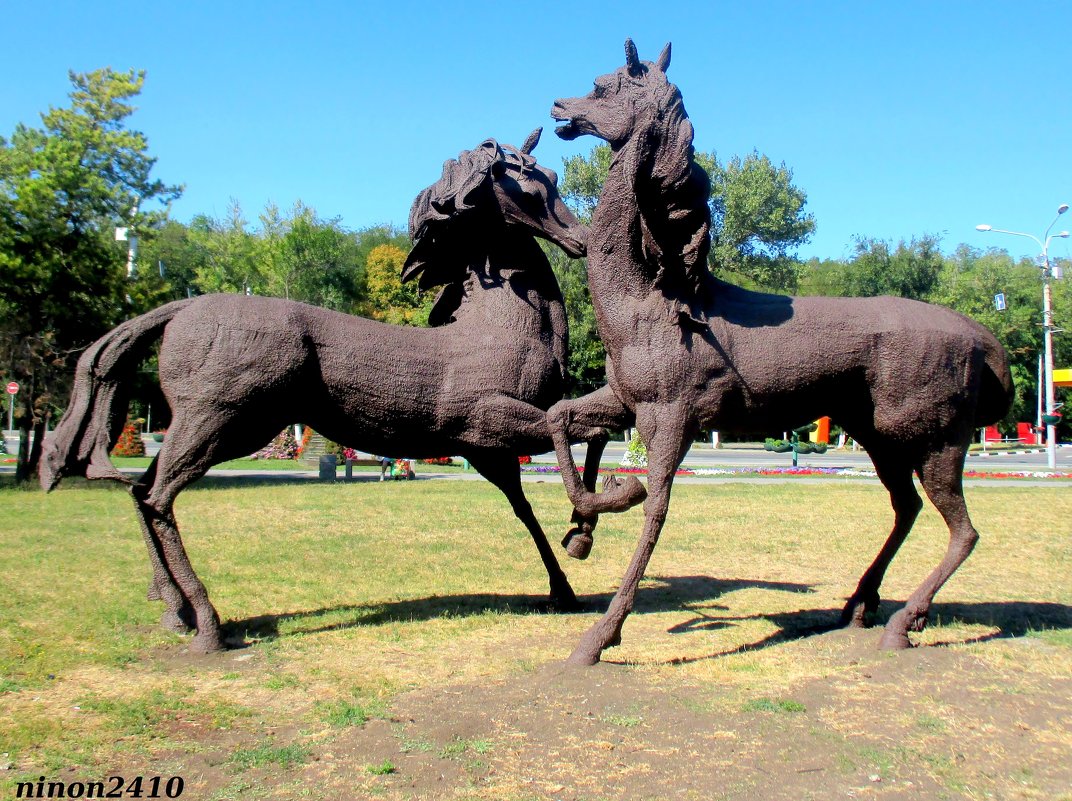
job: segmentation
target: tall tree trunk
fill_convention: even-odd
[[[29,463],[30,449],[30,431],[25,425],[20,423],[19,428],[19,444],[15,476],[16,483],[21,483],[29,479],[31,474],[28,467]]]
[[[48,419],[47,415],[35,423],[33,430],[33,441],[29,451],[26,469],[28,478],[33,477],[37,475],[40,459],[42,454]]]

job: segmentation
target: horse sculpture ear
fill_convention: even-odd
[[[665,74],[670,64],[671,56],[671,43],[668,42],[660,54],[656,62],[656,66],[661,72]]]
[[[538,127],[528,136],[521,147],[520,152],[525,155],[530,155],[538,143],[542,133],[542,127]]]
[[[643,66],[640,61],[637,49],[631,38],[627,38],[625,43],[626,61],[626,66],[630,75],[634,77],[641,75],[644,70]]]

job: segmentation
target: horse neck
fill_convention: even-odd
[[[682,107],[664,117],[664,127],[650,135],[639,131],[614,153],[606,182],[595,211],[589,235],[589,280],[594,303],[617,303],[629,297],[644,298],[656,291],[691,306],[703,300],[696,294],[705,283],[710,224],[709,183],[692,158],[692,127]]]
[[[640,212],[633,183],[634,176],[628,166],[631,161],[633,145],[631,141],[613,153],[608,175],[593,214],[590,227],[587,263],[589,286],[594,305],[614,305],[630,297],[645,297],[650,291],[652,281],[645,273],[642,253]]]
[[[454,315],[457,325],[475,335],[486,333],[489,328],[505,329],[513,335],[542,339],[565,366],[568,335],[565,307],[559,287],[546,257],[532,235],[508,229],[508,233],[493,239],[484,240],[483,246],[469,257],[469,276],[466,281],[464,298]]]

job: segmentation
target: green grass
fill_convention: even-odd
[[[241,770],[245,770],[272,765],[288,768],[304,763],[310,754],[307,747],[293,744],[277,746],[270,741],[250,748],[238,749],[231,756],[230,763]]]
[[[799,702],[789,699],[756,698],[748,701],[742,705],[742,710],[746,712],[765,712],[789,714],[800,713],[807,711],[805,705]]]
[[[476,738],[465,739],[467,738],[454,737],[439,750],[440,759],[457,759],[470,752],[481,755],[487,754],[492,748],[492,744],[489,740]]]
[[[385,706],[382,702],[378,701],[359,703],[343,700],[321,706],[324,721],[333,726],[342,728],[350,726],[362,726],[370,719],[383,717],[386,713]]]

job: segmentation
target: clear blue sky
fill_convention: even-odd
[[[546,126],[538,159],[559,170],[563,156],[589,152],[595,140],[558,141],[548,114],[554,98],[587,93],[593,77],[623,64],[623,39],[633,36],[644,59],[653,60],[666,41],[674,43],[670,78],[680,86],[696,131],[696,147],[727,157],[756,149],[791,168],[817,221],[817,232],[800,256],[843,257],[856,234],[892,240],[939,233],[947,251],[961,242],[1034,256],[1031,241],[974,231],[979,222],[1041,235],[1061,202],[1072,202],[1069,50],[1072,4],[969,2],[677,2],[658,12],[653,2],[488,3],[336,2],[127,3],[83,1],[5,4],[0,59],[0,134],[7,136],[18,122],[36,125],[41,111],[66,102],[68,70],[143,68],[148,79],[130,126],[146,132],[160,179],[187,187],[172,213],[183,222],[199,212],[221,217],[234,197],[252,222],[270,199],[285,209],[298,199],[353,229],[385,221],[405,225],[413,196],[439,176],[443,160],[489,136],[518,145],[535,126]],[[1051,253],[1067,257],[1070,245],[1058,240]]]

